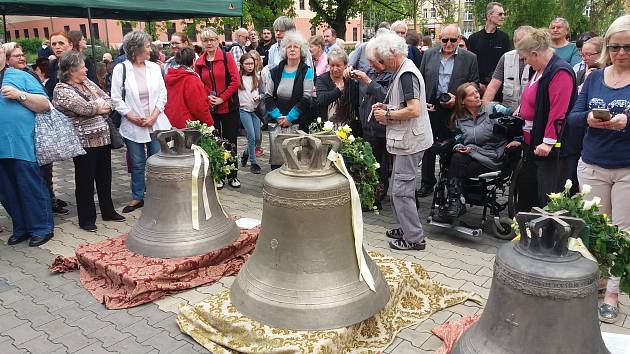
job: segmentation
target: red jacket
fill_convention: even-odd
[[[165,112],[172,126],[181,129],[186,127],[186,120],[196,121],[200,121],[209,125],[213,125],[213,119],[210,113],[210,101],[207,96],[206,89],[197,74],[182,67],[178,67],[169,69],[164,79],[167,90],[167,102],[165,108]]]
[[[223,114],[239,109],[238,96],[238,90],[240,83],[240,77],[237,64],[230,53],[223,52],[220,48],[216,50],[214,59],[212,62],[212,73],[206,64],[206,53],[204,52],[198,59],[195,64],[195,70],[200,76],[209,95],[211,91],[215,91],[217,96],[225,102],[218,106],[216,113]],[[227,63],[224,63],[225,57],[227,58]],[[225,69],[227,64],[227,73]],[[229,84],[227,81],[229,75]]]

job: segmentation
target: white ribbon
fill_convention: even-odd
[[[585,258],[593,261],[597,263],[597,261],[593,255],[589,252],[587,248],[584,244],[582,240],[583,239],[570,237],[569,240],[568,245],[568,249],[572,251],[578,252]]]
[[[363,237],[363,225],[362,212],[359,194],[354,181],[352,177],[346,168],[342,155],[332,150],[328,153],[328,160],[330,160],[343,176],[345,176],[348,180],[350,185],[351,197],[352,225],[355,243],[355,248],[357,260],[360,272],[359,279],[365,281],[368,286],[372,291],[376,292],[374,280],[366,261],[363,252],[363,247],[362,243]]]
[[[198,190],[198,179],[201,166],[203,161],[204,172],[203,179],[202,196],[205,214],[205,219],[208,220],[212,215],[210,209],[207,192],[206,183],[206,179],[210,165],[207,153],[199,146],[193,144],[191,148],[194,153],[194,164],[192,172],[192,195],[191,193],[192,221],[193,229],[199,230]]]

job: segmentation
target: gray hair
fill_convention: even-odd
[[[292,31],[296,29],[296,27],[294,21],[290,18],[286,16],[280,16],[274,21],[273,26],[274,31]]]
[[[20,48],[22,48],[20,44],[15,42],[9,42],[2,44],[2,46],[3,50],[4,49],[7,61],[9,59],[15,49]]]
[[[457,35],[461,37],[462,35],[461,28],[456,24],[449,24],[441,28],[440,35],[441,37],[442,33],[443,33],[449,29],[454,29],[457,31]]]
[[[408,30],[408,26],[407,26],[406,22],[405,22],[401,20],[398,20],[391,24],[390,29],[391,31],[395,31],[395,29],[399,26],[404,26],[406,32]]]
[[[497,6],[503,8],[503,6],[501,3],[497,2],[491,2],[487,4],[485,14],[486,20],[488,16],[489,15],[494,11],[494,7]]]
[[[81,52],[73,51],[68,51],[62,55],[59,59],[59,63],[58,78],[60,82],[68,83],[71,73],[79,69],[81,63],[84,63],[84,58]]]
[[[525,33],[529,33],[534,30],[534,27],[527,25],[522,25],[515,29],[513,34],[513,38],[517,37],[518,34]]]
[[[390,30],[388,25],[388,27],[384,27],[380,28],[376,31],[375,37],[381,36],[385,34],[394,34],[396,33]],[[366,57],[370,60],[375,60],[374,49],[374,48],[367,45],[366,46],[365,51]]]
[[[570,26],[568,21],[564,18],[560,17],[555,17],[550,23],[550,27],[554,22],[558,22],[562,24],[567,30],[570,34]]]
[[[300,47],[301,57],[304,60],[308,55],[309,49],[307,43],[303,37],[297,32],[297,31],[293,30],[286,33],[280,45],[281,50],[280,52],[282,59],[287,59],[286,53],[286,49],[289,44],[296,44]]]
[[[328,54],[328,62],[335,61],[340,61],[344,63],[344,65],[348,65],[348,56],[344,49],[338,48],[333,48]]]
[[[390,31],[389,33],[384,33],[373,38],[367,43],[367,52],[371,52],[374,57],[377,55],[381,60],[389,59],[398,55],[407,57],[408,51],[408,46],[403,38]]]
[[[135,30],[126,34],[123,39],[123,49],[126,54],[128,59],[132,62],[134,62],[137,54],[143,50],[146,43],[151,43],[152,39],[150,35],[142,31]]]
[[[528,54],[534,51],[543,52],[552,51],[551,45],[551,41],[549,32],[545,29],[534,29],[524,36],[518,44],[516,44],[516,48],[518,52],[528,53]]]
[[[605,43],[604,43],[602,52],[600,58],[600,63],[607,65],[613,64],[610,56],[610,52],[607,47],[610,40],[610,37],[618,33],[623,32],[630,31],[630,15],[619,16],[615,21],[614,20],[607,30],[604,36]]]
[[[200,38],[202,41],[210,38],[211,37],[218,37],[218,33],[217,32],[214,28],[210,27],[206,27],[201,31]]]

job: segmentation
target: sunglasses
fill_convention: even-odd
[[[620,45],[614,44],[612,45],[608,45],[606,46],[611,52],[616,53],[620,51],[623,47],[623,49],[626,53],[630,53],[630,44]]]
[[[456,43],[460,40],[457,38],[443,38],[441,39],[442,43],[446,44],[450,41],[452,43]]]

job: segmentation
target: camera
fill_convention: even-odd
[[[446,103],[450,101],[451,100],[451,96],[447,93],[441,93],[438,97],[439,102],[442,103]]]

